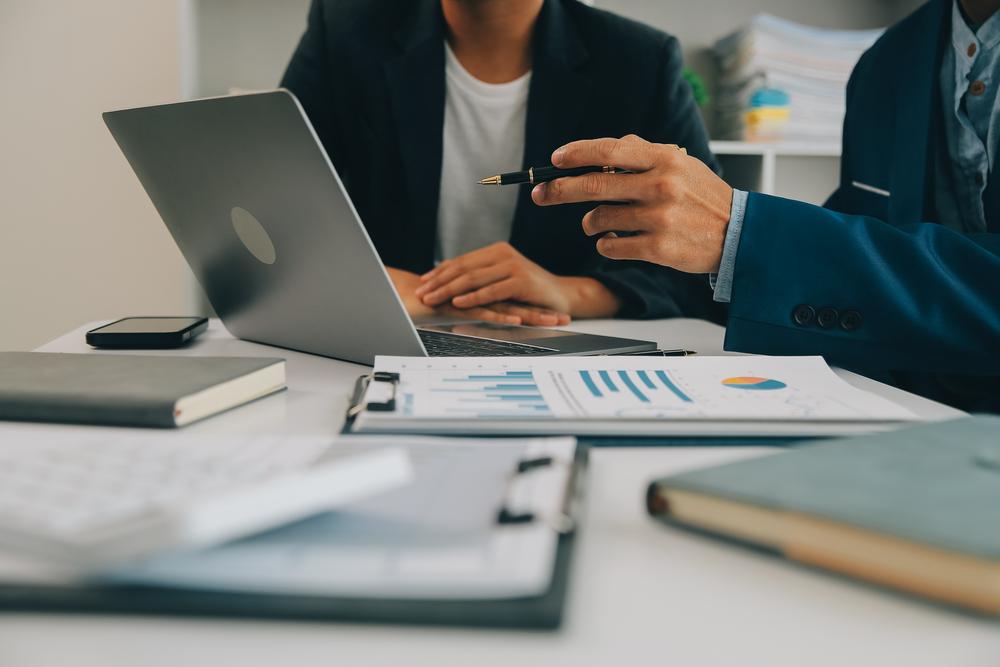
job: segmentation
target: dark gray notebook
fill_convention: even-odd
[[[285,388],[285,364],[283,359],[269,358],[160,356],[90,353],[79,354],[24,352],[0,352],[0,419],[10,420],[160,427],[181,426]]]

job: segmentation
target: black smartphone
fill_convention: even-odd
[[[207,317],[168,317],[127,317],[88,331],[85,338],[87,343],[93,347],[127,349],[138,349],[172,348],[184,345],[207,329],[208,321]]]

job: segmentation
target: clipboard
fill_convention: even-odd
[[[588,456],[586,447],[576,445],[568,471],[560,510],[548,516],[527,511],[512,501],[509,487],[496,511],[495,520],[499,530],[508,525],[513,529],[529,523],[543,523],[558,535],[547,588],[537,594],[505,598],[481,597],[438,599],[430,597],[376,597],[275,593],[127,583],[70,582],[24,582],[0,581],[0,611],[52,613],[93,613],[334,621],[529,629],[555,629],[562,621]],[[510,473],[510,482],[553,464],[542,457],[521,459]]]
[[[585,447],[658,447],[666,446],[683,447],[731,447],[736,446],[759,447],[787,447],[795,443],[802,442],[805,438],[798,436],[665,436],[632,435],[624,434],[618,435],[587,436],[576,434],[578,442]],[[399,373],[383,372],[372,372],[361,375],[356,379],[341,431],[342,435],[354,435],[353,426],[357,417],[365,411],[380,412],[394,412],[397,408],[396,390],[400,380]],[[387,399],[380,401],[364,401],[369,387],[373,382],[384,385],[389,394]],[[459,437],[473,437],[477,434],[447,434]]]
[[[620,356],[503,358],[463,358],[378,356],[373,371],[358,378],[344,424],[344,433],[360,435],[422,435],[472,437],[526,437],[572,435],[599,446],[674,445],[784,445],[811,438],[862,434],[895,428],[920,419],[906,408],[853,386],[836,376],[821,357],[697,357],[682,359]]]

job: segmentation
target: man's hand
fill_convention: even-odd
[[[474,307],[461,310],[445,303],[434,308],[425,304],[416,295],[416,290],[422,285],[420,275],[391,267],[385,267],[407,311],[411,316],[434,315],[450,316],[514,325],[527,324],[543,326],[564,324],[569,322],[567,316],[564,322],[558,314],[544,309],[509,303],[498,303],[483,307]]]
[[[422,284],[415,292],[425,306],[436,307],[448,304],[460,309],[484,307],[501,308],[501,312],[517,312],[526,324],[552,326],[568,324],[581,288],[575,281],[590,281],[585,278],[567,278],[554,275],[522,255],[508,243],[497,243],[440,263],[436,268],[420,277]],[[528,307],[528,311],[516,310]],[[616,299],[613,308],[617,310]]]
[[[718,272],[732,204],[732,189],[702,162],[673,145],[653,144],[633,135],[617,139],[601,139],[572,142],[556,150],[551,158],[554,166],[565,168],[593,165],[609,165],[634,172],[630,174],[611,174],[595,173],[538,184],[531,193],[534,203],[543,206],[580,202],[621,202],[599,205],[583,217],[583,231],[590,236],[601,235],[596,247],[599,253],[609,258],[642,260],[675,268],[690,273]],[[615,232],[631,232],[629,236],[620,236]]]

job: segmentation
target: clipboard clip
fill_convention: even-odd
[[[500,525],[518,525],[544,521],[558,534],[567,534],[575,531],[577,506],[581,497],[581,488],[580,483],[583,465],[578,459],[564,463],[556,461],[551,455],[520,460],[508,483],[513,484],[524,475],[533,471],[561,464],[569,467],[562,507],[556,514],[544,516],[532,511],[512,508],[509,502],[505,502],[497,512],[496,523]]]
[[[350,407],[347,412],[347,418],[352,419],[362,412],[366,411],[381,412],[392,412],[396,410],[396,394],[400,378],[399,373],[385,372],[380,371],[360,376],[356,381]],[[383,402],[362,402],[372,382],[380,382],[389,384],[391,388],[390,398]]]

